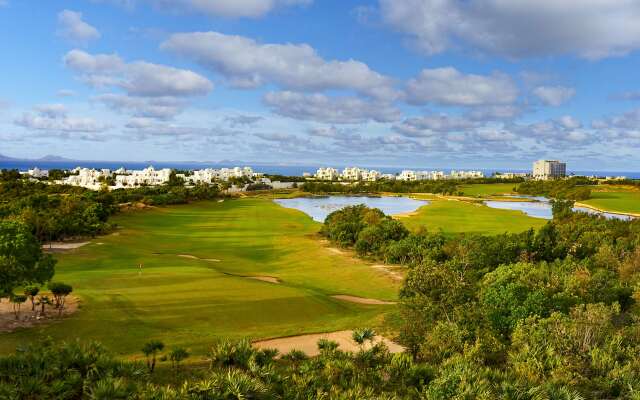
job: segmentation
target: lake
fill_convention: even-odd
[[[513,195],[508,197],[531,199],[533,201],[498,201],[488,200],[484,202],[488,207],[499,209],[503,209],[521,211],[530,216],[535,218],[552,219],[552,207],[550,201],[546,197],[522,196]],[[583,207],[574,207],[573,211],[589,213],[590,214],[600,215],[610,219],[614,219],[629,220],[635,218],[629,215],[601,212]]]
[[[322,223],[330,213],[349,206],[363,204],[371,208],[378,208],[387,215],[392,215],[412,212],[416,210],[420,207],[429,204],[429,201],[417,200],[406,197],[375,197],[353,196],[329,196],[325,197],[306,197],[287,199],[276,199],[275,202],[285,207],[299,210],[307,214],[314,220]]]

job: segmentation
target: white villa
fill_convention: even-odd
[[[375,170],[369,170],[357,167],[348,167],[343,169],[342,173],[339,173],[337,169],[328,167],[318,168],[314,179],[321,180],[341,180],[346,182],[361,181],[376,181],[381,179],[410,181],[429,180],[456,179],[483,178],[485,173],[479,171],[474,171],[452,170],[449,175],[442,171],[432,171],[402,170],[399,175],[389,174],[384,174]]]
[[[340,176],[340,175],[337,169],[333,168],[319,168],[316,173],[315,178],[319,180],[337,180]]]

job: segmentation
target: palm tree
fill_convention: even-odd
[[[21,295],[15,295],[11,297],[11,301],[13,304],[13,309],[15,316],[16,320],[20,320],[20,309],[22,304],[27,301],[27,296]]]
[[[156,340],[152,340],[143,345],[142,351],[147,359],[147,366],[150,373],[153,373],[155,368],[156,362],[156,357],[158,352],[163,350],[165,346],[161,341]]]
[[[171,361],[175,370],[176,374],[178,373],[180,367],[180,363],[184,360],[190,356],[188,355],[190,355],[186,349],[179,347],[173,349],[169,355],[169,358]]]
[[[364,328],[360,329],[355,329],[352,334],[352,338],[360,347],[363,351],[366,341],[372,343],[375,338],[376,334],[374,330],[370,328]]]

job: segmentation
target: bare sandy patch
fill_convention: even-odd
[[[196,256],[187,254],[179,254],[176,256],[184,258],[193,259],[211,262],[219,262],[222,260],[210,258],[200,258]]]
[[[269,276],[246,276],[246,278],[270,283],[277,284],[281,283],[281,282],[278,278]]]
[[[278,350],[282,354],[286,354],[293,350],[301,350],[309,356],[315,356],[319,354],[317,343],[319,339],[325,339],[337,342],[340,350],[353,352],[360,349],[359,345],[352,340],[353,331],[349,330],[341,331],[327,333],[302,335],[259,341],[252,343],[256,348],[263,349],[269,348]],[[384,342],[389,349],[391,353],[399,353],[405,350],[402,346],[382,336],[375,336],[374,343]]]
[[[45,306],[45,315],[40,315],[41,307],[36,305],[36,311],[32,311],[32,306],[30,301],[22,303],[18,319],[17,320],[13,310],[13,304],[6,299],[0,300],[0,332],[11,332],[17,329],[31,327],[55,322],[74,313],[78,310],[79,302],[78,298],[74,296],[68,296],[61,316],[58,315],[58,311],[53,305],[49,306]]]
[[[398,303],[393,302],[375,299],[348,295],[332,295],[331,297],[339,300],[344,301],[361,304],[374,305],[393,305]]]
[[[90,243],[88,240],[84,242],[52,242],[46,243],[42,245],[42,249],[49,252],[59,252],[77,249],[86,245]]]
[[[396,271],[393,269],[405,268],[403,267],[393,267],[381,264],[376,264],[378,265],[373,265],[371,266],[372,268],[383,272],[393,279],[395,281],[396,281],[400,282],[404,280],[404,275],[402,272]]]

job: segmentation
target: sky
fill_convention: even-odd
[[[571,170],[639,171],[640,159],[640,1],[634,0],[57,0],[0,0],[0,155],[32,159],[51,154],[73,159],[128,161],[220,161],[227,160],[298,165],[336,165],[523,169],[539,158],[566,160]]]

